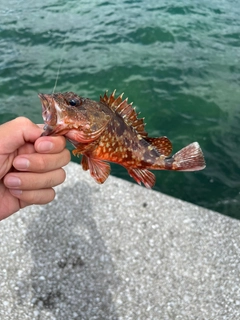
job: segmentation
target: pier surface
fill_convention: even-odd
[[[153,319],[160,320],[175,319],[179,320],[198,319],[240,319],[240,222],[217,213],[113,177],[109,178],[103,185],[96,184],[87,172],[83,172],[80,166],[71,162],[66,168],[67,180],[60,186],[56,188],[57,198],[49,205],[28,207],[0,222],[0,319],[9,320],[30,320],[117,319]]]

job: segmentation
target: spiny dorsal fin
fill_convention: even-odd
[[[168,156],[172,153],[172,144],[170,140],[167,137],[163,136],[164,137],[152,138],[148,137],[144,138],[147,142],[153,146],[159,153],[163,155]]]
[[[114,112],[115,112],[121,116],[124,120],[127,125],[130,126],[139,134],[144,138],[148,136],[147,132],[145,132],[145,127],[144,120],[143,118],[139,118],[137,117],[138,115],[135,110],[132,106],[132,103],[128,104],[128,99],[122,100],[123,93],[116,98],[115,99],[115,94],[116,90],[114,90],[112,94],[108,97],[107,92],[105,92],[104,97],[100,96],[100,101],[104,103]]]

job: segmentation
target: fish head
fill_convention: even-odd
[[[90,99],[84,98],[72,92],[66,92],[64,93],[45,94],[39,93],[38,95],[42,104],[42,116],[45,123],[43,136],[50,135],[63,135],[74,144],[78,142],[84,143],[94,141],[104,129],[109,120],[109,116],[105,115],[99,108],[98,104]]]
[[[41,101],[42,105],[42,116],[45,123],[45,135],[52,133],[57,133],[68,130],[73,129],[83,129],[84,127],[88,128],[89,126],[87,119],[83,112],[82,113],[79,107],[83,104],[83,99],[75,94],[70,92],[65,93],[45,94],[39,93],[38,95]]]

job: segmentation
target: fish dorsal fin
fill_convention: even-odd
[[[105,91],[104,97],[100,96],[100,102],[102,102],[106,105],[114,112],[120,115],[124,121],[127,125],[132,127],[136,132],[144,138],[148,136],[147,132],[145,132],[145,129],[144,118],[138,118],[138,114],[132,106],[132,103],[128,104],[128,99],[123,100],[122,98],[123,94],[122,94],[116,98],[115,97],[115,93],[116,89],[109,97]]]
[[[159,153],[163,155],[168,156],[172,153],[172,144],[170,140],[167,137],[163,136],[164,137],[152,138],[148,137],[144,138],[147,142],[153,146]]]

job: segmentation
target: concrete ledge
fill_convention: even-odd
[[[57,199],[49,205],[29,207],[23,210],[0,223],[1,246],[0,251],[0,319],[61,319],[189,319],[240,319],[240,222],[216,213],[144,188],[110,176],[105,185],[98,185],[76,164],[70,163],[66,168],[68,178],[64,184],[57,188]]]

